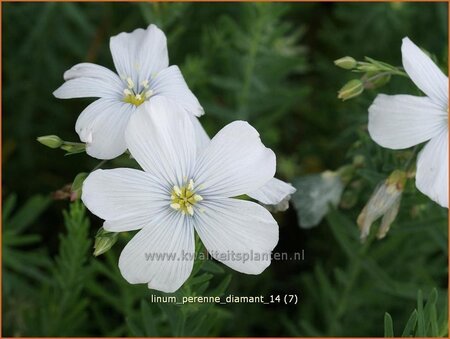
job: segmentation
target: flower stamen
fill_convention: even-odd
[[[126,79],[127,83],[129,89],[134,89],[134,84],[133,80],[129,77]]]
[[[181,187],[174,185],[171,194],[171,200],[170,207],[181,212],[183,215],[187,214],[191,216],[194,214],[194,208],[195,204],[203,200],[203,197],[200,195],[195,193],[195,185],[193,180],[191,179],[188,184]]]
[[[139,86],[135,87],[135,85],[131,77],[127,77],[123,79],[126,81],[127,86],[124,90],[124,96],[123,100],[124,102],[132,104],[136,106],[140,105],[150,98],[154,93],[150,88],[148,80],[144,80],[140,82],[141,88]]]

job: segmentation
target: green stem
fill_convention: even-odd
[[[416,157],[419,146],[417,145],[413,148],[411,156],[409,157],[404,166],[404,171],[408,172],[409,171],[412,169],[412,163],[413,161]]]
[[[94,167],[91,172],[92,172],[98,169],[105,164],[108,160],[103,160]]]

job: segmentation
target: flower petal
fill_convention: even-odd
[[[290,195],[294,193],[296,190],[292,185],[275,178],[271,178],[264,186],[253,192],[247,194],[252,198],[257,200],[263,204],[273,206],[275,211],[285,211],[289,206]],[[199,153],[206,149],[211,140],[201,124],[200,123],[198,118],[192,116],[192,119],[197,139],[197,150]]]
[[[131,118],[126,131],[125,136],[129,151],[138,162],[144,170],[159,178],[170,185],[182,185],[186,178],[190,180],[196,157],[196,144],[194,130],[190,117],[179,106],[165,98],[161,97],[157,97],[139,106],[138,110]]]
[[[403,38],[402,49],[403,65],[406,71],[412,80],[435,104],[440,105],[441,110],[447,110],[448,106],[448,78],[430,58],[408,38]]]
[[[86,143],[86,152],[91,156],[100,159],[112,159],[120,155],[126,151],[126,146],[124,133],[130,117],[135,109],[135,106],[117,101],[112,99],[100,98],[89,105],[79,116],[76,123],[75,129],[82,141]]]
[[[273,151],[265,147],[261,141],[258,132],[246,122],[240,121],[236,121],[226,126],[213,138],[208,146],[199,157],[195,170],[194,179],[201,188],[201,196],[211,196],[232,197],[253,192],[268,182],[274,175],[276,167],[276,160]]]
[[[106,220],[104,226],[106,230],[115,232],[135,230],[141,228],[155,218],[154,216],[164,210],[167,210],[170,203],[170,192],[168,188],[163,186],[158,180],[147,173],[134,169],[118,168],[120,169],[102,170],[96,170],[89,175],[84,182],[82,190],[82,195],[81,199],[90,211],[99,217]]]
[[[381,146],[393,149],[401,149],[410,147],[428,140],[437,135],[447,128],[447,113],[427,97],[419,97],[407,95],[400,95],[390,96],[382,94],[378,95],[369,109],[369,121],[368,128],[371,138]]]
[[[270,213],[264,208],[256,203],[230,198],[205,200],[201,202],[202,212],[194,214],[194,226],[202,241],[212,257],[237,271],[248,274],[261,274],[271,263],[271,252],[278,242],[278,225]]]
[[[292,198],[295,208],[297,211],[297,216],[300,227],[305,228],[310,228],[318,225],[326,214],[330,211],[330,206],[336,207],[341,199],[342,194],[344,189],[344,185],[340,177],[336,172],[327,171],[320,174],[309,175],[297,178],[293,183],[297,190]]]
[[[55,97],[62,99],[90,97],[94,97],[115,98],[119,101],[123,96],[123,87],[119,77],[114,73],[105,67],[90,63],[82,63],[74,66],[63,74],[66,82],[56,90],[53,93]]]
[[[442,206],[448,208],[448,130],[429,141],[425,146],[423,150],[419,153],[418,157],[416,173],[416,185],[419,190],[428,197]]]
[[[194,129],[196,138],[197,150],[197,154],[199,154],[205,150],[209,144],[211,140],[197,117],[190,115],[192,124],[193,124]]]
[[[169,63],[166,38],[163,32],[156,26],[152,24],[146,30],[142,29],[137,29],[130,33],[122,33],[110,38],[110,47],[114,63],[117,71],[122,78],[129,77],[133,80],[136,85],[141,83],[144,80],[148,80],[162,70],[167,67]]]
[[[194,233],[190,217],[183,216],[177,212],[171,212],[154,224],[147,226],[137,233],[126,246],[120,255],[119,264],[119,268],[123,276],[131,284],[148,283],[148,288],[159,290],[165,292],[174,292],[179,289],[189,276],[193,267],[195,248]]]
[[[252,198],[257,200],[261,203],[267,205],[274,205],[277,211],[284,211],[288,208],[290,196],[297,190],[290,184],[276,178],[272,178],[263,186],[257,190],[247,194]]]
[[[162,95],[176,102],[188,112],[196,116],[200,116],[204,114],[204,111],[198,100],[188,87],[178,66],[170,66],[157,74],[150,82],[150,87],[154,92],[153,96]]]

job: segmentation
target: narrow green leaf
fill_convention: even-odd
[[[389,313],[386,312],[384,316],[384,336],[387,337],[394,337],[393,322],[392,318]]]
[[[417,323],[417,319],[418,315],[417,310],[414,310],[411,315],[407,322],[403,332],[401,336],[404,337],[409,337],[412,335]]]

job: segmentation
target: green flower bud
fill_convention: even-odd
[[[346,57],[343,57],[334,61],[334,64],[338,67],[345,69],[350,70],[356,67],[357,65],[357,61],[353,58],[349,56],[344,56]]]
[[[338,98],[343,100],[344,101],[355,97],[359,95],[364,91],[364,87],[363,82],[359,79],[355,79],[350,81],[341,88],[338,92]]]
[[[37,138],[37,141],[46,146],[50,148],[56,149],[62,146],[64,141],[62,139],[55,135],[48,135],[46,136],[42,136]]]
[[[358,154],[359,155],[355,155],[353,159],[353,166],[357,168],[363,167],[365,163],[365,159],[364,155]]]
[[[374,64],[368,63],[360,63],[356,69],[362,72],[377,72],[381,71],[380,67]]]
[[[75,198],[77,198],[81,196],[81,192],[83,183],[86,178],[87,178],[88,174],[89,173],[83,172],[82,172],[78,174],[77,175],[74,179],[71,188],[71,192],[75,194]]]
[[[105,231],[102,226],[98,231],[95,238],[94,249],[94,256],[98,256],[108,251],[116,243],[118,239],[119,233]]]
[[[345,166],[341,166],[337,171],[337,173],[340,177],[343,183],[347,183],[350,182],[354,174],[355,170],[354,166],[352,165],[343,165]]]
[[[64,143],[61,147],[61,148],[71,154],[73,154],[80,153],[85,151],[85,144],[81,143]]]
[[[389,186],[393,186],[396,190],[403,191],[408,175],[408,173],[404,171],[400,170],[394,170],[387,179],[386,182]]]
[[[376,74],[372,73],[368,73],[363,77],[364,83],[364,85],[366,89],[375,89],[383,86],[389,82],[391,78],[391,74],[384,74],[380,73]]]

